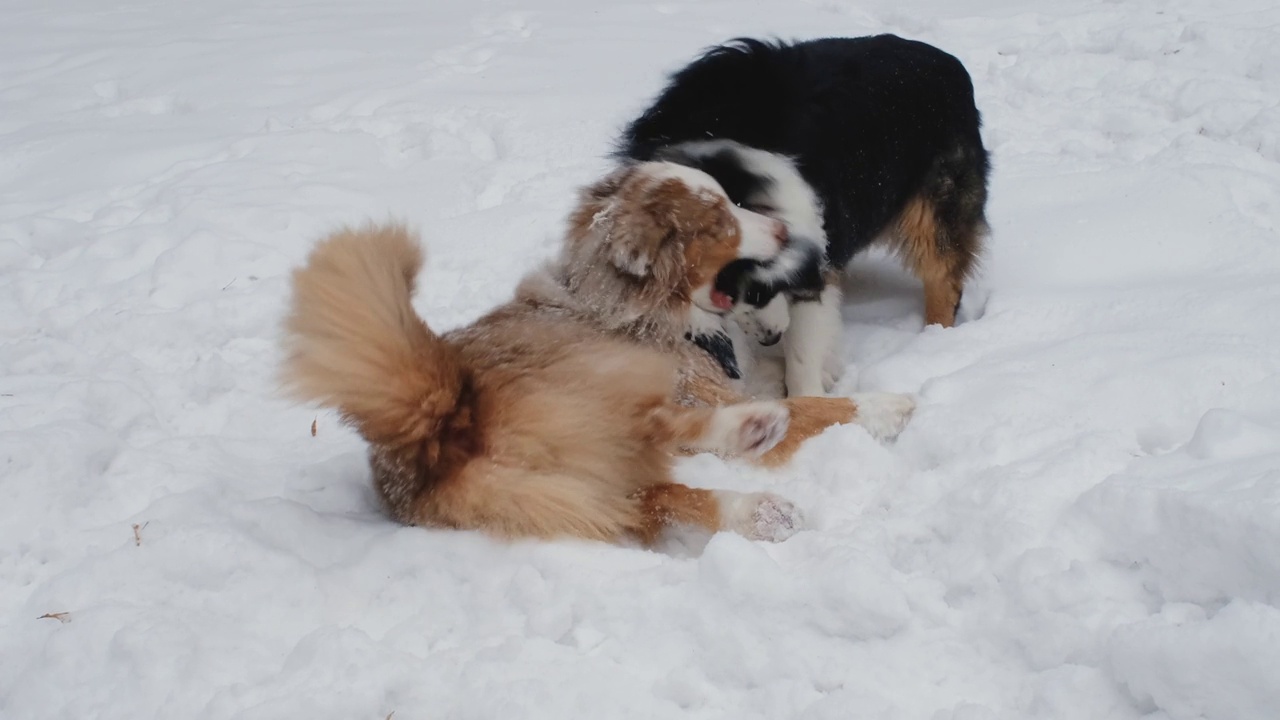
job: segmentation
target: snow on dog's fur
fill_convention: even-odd
[[[668,524],[689,524],[777,542],[800,529],[801,514],[792,503],[774,495],[686,487],[672,481],[672,462],[678,450],[785,460],[800,442],[836,422],[855,420],[894,434],[910,414],[910,400],[880,397],[862,411],[848,398],[798,398],[782,402],[750,402],[727,386],[715,361],[682,338],[692,315],[724,313],[713,295],[713,281],[723,266],[745,256],[768,258],[786,238],[780,222],[734,207],[708,174],[664,162],[629,166],[585,190],[571,222],[562,260],[524,279],[513,299],[466,327],[442,335],[432,331],[409,304],[423,259],[415,236],[398,225],[341,230],[324,239],[293,277],[293,301],[285,322],[283,384],[295,397],[333,408],[369,442],[373,484],[390,515],[403,523],[485,531],[501,537],[575,537],[651,543]]]
[[[675,163],[629,163],[582,191],[579,204],[570,216],[562,255],[545,270],[525,280],[524,291],[547,305],[554,305],[612,333],[662,350],[678,360],[677,401],[687,405],[717,406],[749,400],[733,371],[736,357],[749,358],[749,353],[737,352],[723,322],[727,306],[735,313],[742,304],[714,301],[715,284],[731,267],[746,262],[766,262],[798,241],[781,227],[759,213],[727,203],[729,192],[707,173]],[[834,424],[855,422],[879,438],[895,436],[909,419],[915,402],[906,396],[888,393],[858,393],[846,398],[790,398],[784,401],[791,412],[793,430],[780,445],[762,458],[766,464],[775,465],[788,460],[802,441]],[[678,239],[691,228],[714,229],[726,206],[745,234],[734,256],[708,242],[690,244]],[[648,265],[643,277],[631,273],[632,257],[663,236],[669,238],[665,259]],[[676,173],[696,191],[697,203],[671,204],[683,191],[662,200],[676,185],[655,193],[653,183]],[[721,269],[713,277],[696,268],[714,255]]]
[[[771,495],[695,489],[672,482],[673,451],[680,447],[756,455],[771,448],[785,433],[789,412],[779,403],[753,403],[724,408],[684,408],[672,402],[676,363],[663,353],[601,333],[590,326],[519,300],[498,308],[471,326],[439,336],[414,313],[409,301],[421,261],[416,239],[399,226],[340,231],[321,243],[295,276],[293,304],[287,324],[285,383],[295,396],[335,408],[369,443],[374,485],[391,516],[406,524],[483,530],[504,537],[578,537],[612,541],[632,537],[650,543],[669,522],[691,523],[712,530],[730,529],[754,538],[781,539],[799,527],[800,515],[790,503]]]
[[[368,441],[375,488],[391,516],[408,524],[482,530],[504,537],[577,537],[614,541],[632,538],[651,543],[668,524],[684,523],[771,540],[783,539],[799,529],[802,515],[790,502],[771,494],[688,488],[672,481],[673,456],[679,449],[756,457],[776,448],[774,458],[789,454],[797,443],[835,422],[853,419],[858,409],[846,399],[815,408],[803,403],[734,402],[704,382],[670,340],[673,328],[687,326],[690,312],[723,313],[713,297],[712,280],[725,265],[749,253],[774,253],[783,238],[780,222],[733,207],[712,179],[698,171],[662,162],[629,167],[587,190],[572,220],[563,261],[526,279],[512,299],[469,326],[441,335],[434,333],[409,304],[423,258],[415,237],[399,225],[344,229],[322,241],[293,279],[293,298],[285,325],[283,383],[295,397],[333,408]],[[784,438],[792,414],[798,414],[797,432]],[[705,399],[699,408],[678,403],[678,399]]]

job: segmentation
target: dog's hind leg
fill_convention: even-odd
[[[655,409],[652,414],[650,432],[653,440],[672,449],[682,448],[728,455],[743,455],[758,456],[772,449],[786,434],[789,420],[789,410],[780,402],[763,401],[742,403],[716,408],[688,408],[670,404]]]
[[[631,497],[641,505],[641,524],[633,531],[643,543],[651,545],[665,527],[672,525],[692,525],[712,532],[731,531],[753,540],[782,541],[797,532],[803,526],[803,515],[793,503],[772,493],[743,493],[734,491],[693,488],[677,483],[660,483],[636,491]]]
[[[919,193],[906,203],[890,234],[896,250],[924,285],[924,319],[926,325],[937,324],[947,327],[953,326],[966,281],[975,269],[987,229],[984,212],[988,164],[986,152],[980,145],[972,147],[961,146],[939,159]]]
[[[712,532],[733,531],[751,539],[779,541],[791,536],[802,526],[802,514],[790,501],[769,493],[750,493],[692,488],[667,480],[636,490],[630,497],[640,504],[640,524],[632,530],[643,543],[651,544],[666,526],[674,524],[694,525]],[[673,449],[681,447],[722,453],[758,456],[769,451],[786,435],[790,411],[785,404],[777,402],[746,402],[719,408],[689,408],[668,404],[655,408],[651,415],[650,439]]]
[[[924,321],[926,325],[937,324],[947,327],[953,327],[966,277],[975,259],[973,253],[966,252],[955,243],[939,219],[937,209],[932,200],[918,196],[910,200],[899,217],[891,241],[906,264],[922,282],[924,287]]]

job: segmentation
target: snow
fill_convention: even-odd
[[[1117,2],[682,0],[654,2],[406,0],[165,3],[13,0],[0,27],[0,653],[0,718],[77,718],[762,718],[1263,720],[1280,708],[1280,219],[1280,12],[1272,2],[1187,0]],[[779,545],[685,534],[653,552],[575,542],[501,544],[477,535],[396,527],[376,511],[359,440],[328,414],[286,404],[274,392],[276,340],[289,274],[320,234],[340,223],[398,216],[423,230],[429,261],[416,306],[441,330],[466,322],[507,297],[521,274],[552,252],[575,189],[601,174],[612,136],[697,49],[738,34],[858,35],[886,31],[934,42],[958,55],[972,71],[994,161],[990,250],[955,329],[922,328],[918,286],[882,255],[859,260],[846,288],[843,392],[918,392],[921,409],[897,443],[882,446],[859,427],[832,428],[777,472],[697,456],[681,463],[680,477],[696,485],[778,493],[798,503],[811,526]]]

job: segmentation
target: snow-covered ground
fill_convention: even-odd
[[[111,718],[748,718],[1264,720],[1280,715],[1280,14],[1273,0],[963,1],[441,0],[134,1],[8,0],[0,24],[0,714],[5,720]],[[855,35],[888,31],[936,43],[970,66],[994,159],[991,250],[957,328],[922,330],[918,287],[884,257],[859,261],[848,286],[845,390],[919,392],[919,415],[895,445],[881,446],[856,427],[834,428],[776,473],[700,457],[681,464],[691,484],[778,491],[805,506],[814,527],[779,545],[685,537],[655,552],[572,542],[499,544],[478,535],[395,527],[375,509],[359,441],[331,416],[283,403],[272,394],[276,335],[290,270],[321,233],[339,223],[397,216],[423,229],[430,259],[417,306],[439,329],[459,325],[506,298],[520,275],[552,251],[575,188],[600,174],[612,135],[699,48],[738,34]]]

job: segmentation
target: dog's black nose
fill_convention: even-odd
[[[758,339],[759,344],[763,346],[772,346],[778,343],[782,337],[781,333],[772,332]]]

